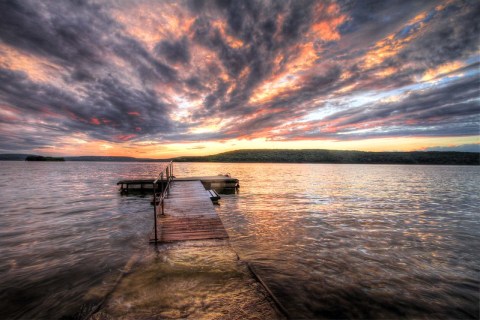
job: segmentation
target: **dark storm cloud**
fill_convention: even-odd
[[[102,62],[102,52],[105,48],[100,31],[106,34],[112,32],[115,23],[104,14],[100,6],[79,1],[75,2],[59,1],[61,2],[47,1],[40,3],[28,1],[1,1],[0,6],[1,17],[0,22],[0,38],[3,42],[38,55],[62,60],[64,62],[71,62],[89,64]]]
[[[130,139],[140,135],[146,135],[172,131],[170,120],[165,116],[168,112],[168,105],[160,101],[154,92],[146,90],[142,91],[129,88],[117,80],[110,77],[86,85],[87,95],[81,98],[67,91],[45,84],[40,84],[30,81],[26,75],[8,70],[0,69],[0,96],[3,102],[16,107],[19,116],[18,120],[7,122],[20,124],[28,117],[53,121],[55,125],[45,132],[50,132],[58,139],[58,131],[65,135],[76,133],[85,133],[95,138],[110,141],[122,141],[126,136]],[[44,137],[38,141],[49,141]]]
[[[313,8],[319,2],[311,1],[284,1],[271,3],[254,1],[233,1],[217,4],[218,10],[226,16],[227,29],[222,31],[242,41],[244,45],[239,48],[233,48],[226,41],[219,29],[211,25],[208,20],[197,19],[193,26],[194,34],[194,41],[215,49],[218,53],[220,60],[230,76],[235,79],[235,83],[226,83],[218,80],[216,89],[208,95],[204,102],[204,109],[200,109],[195,112],[195,118],[202,117],[208,117],[214,112],[226,118],[234,116],[243,116],[267,109],[272,110],[271,114],[258,117],[241,125],[237,131],[239,136],[246,132],[253,132],[263,124],[267,129],[288,119],[287,114],[295,114],[300,115],[306,113],[308,109],[302,110],[299,105],[317,96],[324,94],[334,87],[323,84],[325,75],[315,75],[307,78],[301,89],[292,89],[290,95],[278,97],[278,100],[271,103],[258,105],[254,108],[246,108],[254,90],[276,73],[288,72],[287,61],[301,55],[301,46],[305,40],[305,33],[317,17],[313,17]],[[278,107],[288,105],[289,112],[279,112],[275,111]],[[226,128],[223,133],[227,136],[231,136],[232,128]],[[339,76],[338,70],[334,70],[335,78]],[[207,5],[202,5],[204,11]]]
[[[361,92],[361,90],[386,89],[404,86],[414,83],[414,76],[421,75],[431,67],[460,58],[465,58],[472,54],[478,44],[478,19],[473,18],[478,15],[478,3],[474,8],[467,6],[452,6],[437,16],[435,20],[423,34],[410,44],[405,46],[398,55],[386,60],[383,64],[371,70],[361,70],[354,65],[349,70],[352,74],[348,80],[339,81],[338,77],[310,78],[302,83],[302,87],[298,90],[292,90],[287,96],[283,96],[276,100],[272,105],[296,106],[296,110],[289,113],[283,112],[252,120],[252,132],[258,129],[258,121],[266,117],[265,128],[269,128],[273,123],[279,125],[284,121],[312,110],[307,107],[303,110],[297,106],[306,104],[316,97],[321,97],[343,86],[356,83],[357,87],[353,92]],[[342,125],[353,125],[357,123],[386,119],[393,113],[401,114],[406,113],[403,121],[420,121],[413,125],[408,125],[418,129],[399,130],[395,133],[391,131],[384,131],[378,134],[383,136],[422,134],[426,133],[422,120],[441,118],[445,120],[444,127],[430,128],[430,132],[438,134],[445,128],[445,136],[449,132],[453,135],[461,135],[478,134],[478,129],[466,120],[463,130],[458,128],[462,123],[461,117],[466,117],[479,113],[477,101],[471,101],[479,96],[478,87],[478,74],[454,85],[443,88],[439,91],[433,90],[426,94],[413,94],[401,104],[390,103],[380,104],[373,108],[366,106],[356,109],[348,109],[348,113],[360,113],[348,117]],[[405,68],[388,76],[380,78],[374,74],[386,67],[397,66],[416,60],[420,63],[413,67]],[[469,70],[479,70],[476,63],[456,71],[458,73]],[[445,23],[446,15],[453,12],[457,13],[450,19],[450,23]],[[326,118],[325,122],[344,115],[340,113],[332,117]],[[241,129],[248,132],[250,121]],[[451,125],[448,131],[448,122],[455,123],[456,127]],[[450,41],[444,42],[441,37],[445,37]],[[358,133],[358,139],[366,136]],[[434,19],[428,14],[426,20]],[[342,135],[336,135],[337,139],[342,139]],[[304,136],[302,132],[298,132],[298,136]],[[421,47],[425,40],[426,47]],[[428,48],[431,43],[435,48]],[[356,27],[361,28],[361,23]],[[415,56],[410,59],[410,54]]]
[[[227,23],[227,27],[224,31],[211,24],[210,20],[202,17],[198,18],[193,25],[194,35],[194,41],[211,48],[218,52],[222,64],[233,77],[237,77],[242,71],[249,67],[248,77],[245,78],[245,83],[239,82],[247,93],[262,80],[271,74],[274,64],[274,59],[278,54],[283,53],[285,48],[304,39],[303,32],[311,25],[311,8],[315,1],[275,2],[271,3],[252,1],[222,1],[217,3],[220,14],[224,15]],[[221,33],[223,32],[242,41],[244,45],[239,48],[231,47]],[[285,17],[283,23],[278,23],[280,15]],[[279,36],[274,40],[274,35],[278,29]]]
[[[397,87],[414,83],[415,77],[429,70],[445,63],[456,61],[460,59],[465,59],[474,54],[478,47],[478,35],[480,31],[480,23],[477,18],[480,14],[480,3],[471,4],[461,3],[451,5],[442,11],[432,11],[421,21],[412,26],[408,26],[397,33],[396,37],[405,36],[404,32],[416,33],[419,23],[429,23],[425,31],[406,45],[402,46],[394,56],[388,58],[382,63],[371,70],[364,72],[362,85],[357,88],[361,89]],[[392,66],[398,70],[390,76],[379,79],[372,78],[371,75]]]
[[[174,63],[179,63],[188,64],[190,61],[190,55],[188,43],[187,39],[184,37],[183,39],[176,41],[170,41],[166,40],[159,42],[155,48],[155,52],[159,55],[164,56],[169,62]]]
[[[315,2],[311,1],[295,2],[282,2],[269,6],[263,3],[243,2],[222,2],[221,9],[227,12],[227,19],[231,34],[248,43],[248,49],[242,48],[238,50],[229,47],[219,33],[206,22],[197,21],[195,26],[196,40],[216,48],[222,61],[222,65],[226,67],[232,76],[238,76],[241,71],[249,67],[248,75],[244,79],[237,79],[234,90],[229,96],[225,96],[224,83],[219,83],[218,89],[205,100],[205,110],[212,110],[212,106],[217,104],[216,110],[228,115],[235,115],[252,112],[252,109],[246,110],[242,107],[248,102],[254,88],[258,87],[262,81],[272,75],[272,71],[276,66],[274,60],[280,54],[294,55],[299,52],[294,50],[286,52],[288,47],[303,41],[305,32],[313,23],[312,10]],[[336,84],[330,81],[328,87],[320,82],[324,81],[322,76],[307,77],[301,88],[290,92],[288,96],[280,96],[278,100],[272,103],[273,109],[279,105],[288,104],[296,108],[315,97],[319,97],[338,87],[340,83]],[[380,18],[382,12],[387,11],[389,6],[384,6],[379,3],[372,3],[370,7],[379,6],[380,10],[377,14],[370,12],[370,18],[361,17],[367,12],[359,12],[367,10],[362,6],[354,6],[353,10],[358,11],[350,28],[362,29],[365,25],[379,20],[386,25],[394,21],[404,21],[405,17],[401,15],[409,10],[401,6],[401,2],[396,2],[393,6],[401,9]],[[364,79],[363,88],[378,86],[380,82],[369,80],[368,75],[360,76],[360,71],[352,73],[357,76],[340,84],[346,85],[350,82]],[[409,74],[401,83],[400,77],[382,82],[383,87],[388,82],[399,84],[407,84],[412,82]],[[422,5],[413,5],[415,13],[422,9],[432,7],[432,2]],[[265,118],[278,117],[278,122],[284,121],[283,113],[275,113]],[[276,30],[280,31],[277,39],[272,39]],[[350,3],[346,3],[343,8],[352,9]],[[278,24],[280,13],[284,18],[282,23]],[[263,104],[261,109],[269,108],[269,104]],[[209,115],[199,110],[197,115]],[[270,36],[268,41],[264,41],[265,35]],[[269,122],[265,120],[265,125],[269,128]]]
[[[287,41],[291,39],[296,39],[303,36],[303,35],[307,30],[311,22],[313,1],[295,1],[291,3],[290,9],[284,22],[281,28],[282,34]]]
[[[124,36],[118,36],[118,38],[111,42],[112,55],[117,56],[122,59],[132,67],[145,85],[151,82],[163,82],[165,83],[177,81],[177,73],[174,68],[154,58],[140,42],[132,38]],[[104,63],[107,64],[108,60]]]
[[[136,39],[124,35],[123,27],[110,17],[102,6],[85,1],[44,1],[40,3],[33,1],[5,1],[0,4],[0,11],[2,15],[0,22],[0,38],[2,42],[38,56],[42,56],[62,65],[67,71],[74,70],[71,74],[72,80],[92,80],[95,74],[100,70],[112,68],[110,64],[112,56],[118,56],[136,69],[141,77],[146,79],[167,82],[176,80],[175,70],[154,58]]]
[[[474,125],[478,108],[478,63],[465,63],[478,49],[480,3],[473,1],[458,1],[438,7],[438,1],[279,1],[211,1],[191,0],[172,4],[165,2],[141,2],[141,26],[128,23],[138,14],[136,2],[42,1],[4,1],[0,3],[0,45],[18,50],[43,66],[50,64],[58,68],[39,80],[33,72],[22,72],[0,61],[0,102],[10,110],[0,117],[2,123],[24,127],[33,126],[43,133],[41,138],[23,140],[3,130],[5,144],[36,147],[51,145],[60,134],[86,133],[90,138],[111,141],[152,139],[168,141],[224,140],[234,138],[266,137],[272,139],[322,138],[349,139],[369,136],[432,135],[448,134],[455,135],[475,134]],[[461,78],[448,84],[414,88],[402,101],[378,102],[358,108],[347,105],[350,97],[370,91],[382,91],[417,85],[424,74],[445,64],[459,62],[460,68],[432,77],[439,81],[448,74]],[[295,122],[304,123],[303,118],[332,102],[344,101],[336,112],[305,129],[295,129]],[[194,134],[190,130],[207,125],[212,118],[223,119],[226,125],[214,133]],[[187,104],[196,101],[186,117],[176,116],[181,111],[175,103]],[[359,124],[372,128],[368,133],[357,133]],[[27,122],[29,117],[45,120],[43,124]],[[338,130],[326,133],[324,126]],[[153,11],[157,7],[174,10]]]
[[[414,17],[420,12],[431,9],[435,6],[439,4],[439,1],[433,0],[426,1],[406,0],[392,0],[388,1],[376,0],[365,0],[361,1],[349,0],[339,1],[343,11],[349,13],[350,19],[339,28],[343,35],[352,35],[360,41],[368,42],[377,40],[395,31],[407,21]]]
[[[407,62],[413,66],[409,68],[403,68],[404,70],[396,73],[391,78],[392,81],[412,82],[412,75],[419,74],[431,68],[434,68],[445,63],[467,58],[478,50],[478,35],[480,32],[480,21],[478,17],[480,14],[480,3],[459,2],[448,6],[442,11],[437,11],[431,12],[423,20],[428,22],[428,27],[422,34],[407,45],[399,50],[398,54],[386,60],[380,67],[403,67]],[[403,30],[395,35],[400,36]]]
[[[46,58],[63,67],[64,81],[79,90],[67,90],[59,84],[40,83],[32,81],[27,74],[1,69],[0,97],[3,102],[17,109],[19,113],[31,114],[52,121],[51,114],[61,118],[54,131],[60,131],[65,135],[75,133],[87,133],[90,137],[110,141],[116,141],[165,132],[172,129],[169,117],[168,106],[153,90],[149,89],[149,84],[176,81],[176,71],[171,67],[154,58],[137,40],[123,35],[121,26],[107,15],[101,6],[85,2],[65,2],[47,1],[41,3],[7,1],[0,3],[0,11],[2,15],[0,22],[0,42],[40,57]],[[118,57],[130,65],[136,74],[130,75],[132,81],[136,76],[145,86],[141,89],[134,89],[127,76],[119,79],[111,74],[118,71],[111,63],[112,57]],[[43,143],[47,145],[50,140],[37,138],[32,147],[37,147]],[[44,136],[48,134],[57,135],[53,130],[46,130]],[[16,140],[19,146],[30,142],[25,139],[23,144]]]
[[[480,28],[480,21],[478,18],[480,15],[480,2],[473,2],[468,5],[465,3],[460,3],[451,5],[441,12],[432,20],[431,31],[415,41],[399,54],[398,58],[404,61],[414,61],[425,64],[429,67],[434,67],[440,64],[462,58],[478,49]]]

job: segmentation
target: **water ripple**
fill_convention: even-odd
[[[216,175],[227,171],[242,181],[239,195],[222,195],[221,205],[217,209],[230,235],[230,242],[241,258],[251,264],[293,317],[322,319],[355,318],[381,319],[404,318],[477,318],[479,313],[480,263],[480,215],[478,211],[480,181],[478,167],[435,166],[329,165],[183,163],[175,165],[175,175],[180,176]],[[146,238],[152,227],[149,199],[136,196],[120,196],[115,184],[118,179],[149,178],[163,165],[154,163],[52,163],[0,162],[0,189],[0,308],[5,318],[57,318],[76,314],[84,302],[87,292],[118,273],[132,255],[146,249]],[[197,269],[204,264],[215,270],[217,261],[200,249],[187,251],[195,260],[186,260],[181,256],[169,257],[187,269]]]

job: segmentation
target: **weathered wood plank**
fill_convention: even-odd
[[[219,216],[217,214],[210,198],[210,193],[205,189],[200,181],[174,181],[171,186],[169,193],[164,203],[165,216],[157,216],[158,231],[157,235],[160,242],[184,241],[189,240],[214,239],[221,239],[228,238],[228,235]]]

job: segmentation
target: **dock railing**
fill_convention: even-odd
[[[173,177],[173,163],[171,160],[166,166],[160,173],[157,178],[153,183],[153,194],[154,216],[154,230],[155,244],[158,240],[157,229],[157,215],[159,214],[164,215],[164,198],[168,195],[168,191],[170,186],[170,182],[172,181]],[[160,189],[157,189],[159,185]]]

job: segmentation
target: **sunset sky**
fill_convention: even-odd
[[[31,153],[47,155],[111,155],[161,158],[184,155],[204,155],[237,149],[254,148],[336,149],[375,151],[477,149],[480,139],[480,1],[366,1],[362,0],[326,1],[275,0],[265,1],[25,1],[0,1],[0,153]]]

